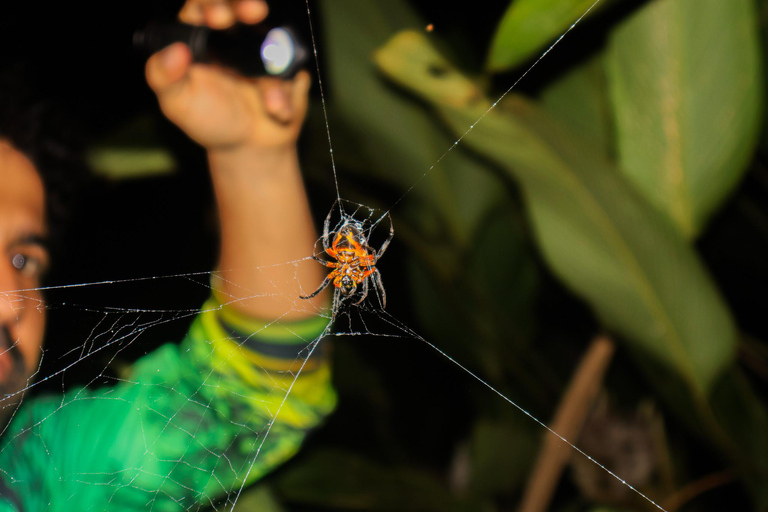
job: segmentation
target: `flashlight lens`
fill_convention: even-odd
[[[278,75],[284,72],[292,63],[295,57],[295,50],[293,40],[291,36],[285,29],[279,28],[275,28],[269,31],[261,47],[261,55],[265,70],[272,75]]]

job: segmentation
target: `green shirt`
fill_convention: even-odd
[[[295,454],[307,432],[331,412],[337,399],[330,383],[330,369],[320,343],[293,384],[295,375],[308,353],[307,346],[325,330],[329,320],[320,316],[299,322],[275,322],[268,325],[243,317],[212,299],[207,303],[180,345],[168,344],[139,360],[126,377],[114,386],[75,389],[61,396],[47,396],[25,401],[0,441],[0,511],[169,511],[206,509],[250,484]],[[292,388],[270,430],[270,423],[292,383]]]

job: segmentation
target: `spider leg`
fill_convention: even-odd
[[[322,264],[327,267],[334,268],[338,267],[337,266],[336,262],[331,262],[320,258],[314,255],[310,256],[316,261]]]
[[[356,302],[353,304],[357,305],[361,304],[366,298],[368,294],[369,290],[368,278],[364,278],[362,282],[362,287],[361,298]]]
[[[394,236],[394,228],[391,217],[389,213],[386,214],[389,219],[390,225],[390,231],[388,237],[381,246],[376,255],[375,260],[378,260],[383,254],[389,245],[392,240]]]
[[[325,249],[325,252],[330,256],[334,258],[338,258],[338,251],[337,246],[342,238],[341,237],[341,231],[339,231],[334,234],[334,239],[330,246]]]
[[[385,290],[383,286],[381,275],[377,268],[372,273],[372,278],[375,287],[380,296],[379,296],[382,308],[383,310],[386,306],[386,295]]]
[[[329,239],[330,235],[329,231],[330,227],[330,222],[331,218],[334,208],[331,209],[324,222],[323,233],[322,237],[324,250],[328,251],[330,248],[330,243]]]
[[[327,276],[323,281],[319,287],[314,292],[310,294],[305,296],[302,295],[298,296],[302,299],[309,299],[314,297],[326,288],[332,281],[334,274],[333,272]]]

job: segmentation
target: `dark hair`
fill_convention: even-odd
[[[71,116],[66,116],[62,108],[54,102],[36,94],[34,81],[27,71],[17,66],[0,73],[0,139],[5,140],[32,161],[42,180],[45,188],[46,208],[51,250],[54,254],[60,249],[66,226],[72,215],[78,193],[85,184],[86,170],[82,157],[80,131],[75,127],[76,123]]]

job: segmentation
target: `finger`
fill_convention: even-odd
[[[206,25],[212,28],[217,29],[227,28],[233,24],[235,20],[235,15],[234,8],[231,3],[224,0],[187,0],[179,13],[179,20],[185,23],[195,25]]]
[[[235,2],[235,13],[238,20],[244,23],[253,24],[259,23],[267,17],[268,13],[268,6],[266,2],[262,0],[240,0]]]
[[[275,78],[263,78],[259,80],[259,87],[262,97],[262,102],[265,111],[270,118],[282,124],[287,124],[297,119],[302,119],[306,112],[308,99],[307,93],[310,85],[310,78],[308,72],[302,70],[293,80],[287,81]]]
[[[158,95],[164,94],[175,88],[178,88],[186,76],[192,60],[191,53],[188,47],[182,43],[175,43],[156,53],[149,58],[146,65],[145,72],[146,78],[149,85]]]
[[[309,72],[305,70],[301,70],[293,80],[292,87],[292,102],[294,113],[293,111],[294,116],[299,117],[303,119],[308,108],[308,92],[311,86],[311,76]]]
[[[258,80],[258,86],[261,96],[262,105],[267,115],[272,119],[282,124],[290,122],[293,116],[292,94],[290,94],[291,84],[281,79],[270,77],[266,77]]]
[[[235,12],[231,5],[222,1],[216,1],[214,2],[210,2],[203,5],[203,11],[205,23],[211,28],[216,29],[224,29],[233,25],[235,21]]]
[[[207,25],[212,28],[220,29],[229,27],[236,21],[251,24],[261,23],[268,16],[268,4],[263,0],[231,0],[227,3],[223,0],[187,0],[179,14],[179,20],[185,23],[195,25]]]
[[[201,25],[205,23],[202,6],[203,2],[199,0],[187,0],[179,13],[178,17],[181,22],[192,25]]]

